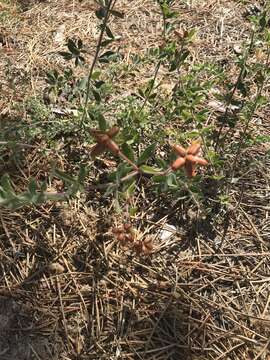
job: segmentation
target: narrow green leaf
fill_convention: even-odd
[[[107,35],[110,39],[114,39],[114,36],[112,32],[108,26],[106,26],[105,29]]]
[[[70,52],[75,55],[79,55],[80,53],[80,52],[77,47],[77,46],[73,40],[72,39],[68,39],[68,41],[67,46]]]
[[[136,207],[129,207],[128,212],[129,210],[129,215],[131,216],[135,216],[138,210],[138,208]]]
[[[120,163],[116,172],[116,180],[119,181],[120,181],[120,179],[128,174],[133,170],[131,166],[124,163],[121,164]]]
[[[78,88],[84,90],[82,89],[86,89],[88,81],[88,77],[85,77],[81,78],[78,82]]]
[[[59,53],[59,55],[63,56],[65,60],[70,60],[74,57],[73,56],[72,54],[68,52],[61,51],[57,53]]]
[[[93,89],[92,90],[93,95],[95,99],[99,104],[101,101],[101,97],[98,91],[97,91]]]
[[[165,181],[166,180],[166,176],[162,175],[155,175],[157,176],[153,176],[152,180],[157,183],[161,183]]]
[[[29,192],[32,196],[36,194],[37,190],[37,185],[35,180],[34,179],[30,179],[28,186],[28,188]]]
[[[103,85],[106,83],[102,80],[98,80],[100,81],[95,81],[95,83],[94,84],[97,89],[98,89]]]
[[[101,71],[94,71],[91,77],[92,80],[96,80],[100,77],[101,73]]]
[[[124,17],[124,13],[120,12],[116,10],[110,10],[110,13],[116,17],[123,19]]]
[[[76,182],[76,180],[74,178],[62,171],[57,169],[54,169],[53,174],[53,175],[57,177],[63,181],[69,184],[75,184]]]
[[[154,142],[153,144],[149,145],[144,151],[139,158],[137,164],[139,165],[144,163],[153,155],[155,151],[156,145]]]
[[[99,123],[99,128],[101,131],[105,131],[107,128],[107,124],[105,118],[102,113],[100,113],[97,115],[98,125]]]
[[[101,46],[104,47],[113,42],[115,40],[113,39],[107,39],[101,42]]]
[[[77,47],[80,49],[83,47],[83,43],[81,39],[78,39]]]
[[[139,95],[143,98],[145,98],[145,94],[143,90],[142,89],[138,89],[138,91]]]
[[[6,174],[4,174],[1,178],[1,182],[2,188],[4,191],[6,193],[10,195],[15,195],[13,188],[11,184],[9,176]]]
[[[83,184],[84,181],[87,175],[87,167],[83,165],[81,165],[80,168],[78,176],[78,180],[79,184]]]
[[[110,51],[107,51],[100,56],[99,57],[99,62],[103,63],[101,62],[105,63],[109,62],[109,58],[117,53],[113,52],[115,51],[108,50]]]
[[[126,199],[129,199],[134,193],[136,186],[136,181],[134,181],[136,180],[132,181],[130,185],[128,187],[125,192],[125,195]]]
[[[166,179],[166,184],[167,182],[168,187],[175,188],[179,187],[177,186],[176,175],[173,173],[172,173],[168,175]]]
[[[122,146],[122,151],[127,158],[134,162],[134,153],[132,147],[126,143],[125,142]]]
[[[141,167],[140,165],[140,170],[141,170],[145,173],[147,174],[156,175],[162,171],[162,169],[155,168],[147,165],[142,165]]]

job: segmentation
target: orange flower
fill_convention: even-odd
[[[173,150],[177,153],[176,154],[180,156],[175,160],[171,166],[172,170],[175,171],[184,166],[188,177],[192,177],[196,175],[196,173],[195,168],[196,164],[204,166],[208,164],[207,160],[204,159],[197,156],[200,150],[201,146],[200,142],[196,141],[195,141],[186,149],[179,145],[171,145]]]
[[[113,127],[105,132],[95,129],[91,129],[90,132],[91,134],[95,139],[97,143],[92,147],[91,151],[91,155],[93,158],[101,154],[107,150],[111,151],[115,155],[119,154],[120,150],[118,145],[112,140],[115,135],[119,132],[119,128],[117,127]]]

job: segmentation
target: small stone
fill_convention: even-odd
[[[48,270],[52,273],[56,274],[60,274],[64,272],[65,270],[63,266],[61,264],[57,263],[52,263],[48,266]]]
[[[60,25],[57,29],[54,34],[54,39],[55,43],[62,44],[65,40],[65,24],[61,24],[63,25]]]
[[[233,49],[236,54],[239,55],[242,53],[242,50],[241,46],[237,45],[234,45]]]
[[[160,231],[159,236],[162,241],[166,241],[167,240],[176,233],[177,230],[175,226],[173,225],[168,224],[164,224],[162,229]]]

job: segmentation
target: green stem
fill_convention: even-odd
[[[258,89],[255,100],[252,107],[245,124],[242,135],[238,144],[232,167],[230,179],[232,180],[233,179],[236,167],[242,147],[247,137],[248,133],[248,129],[251,121],[257,108],[259,100],[261,96],[264,86],[266,78],[267,75],[265,74],[263,79]],[[267,57],[265,67],[265,72],[267,72],[269,67],[270,55],[270,49],[268,46],[268,50]],[[229,188],[231,187],[232,183],[232,181],[230,181],[228,187]]]
[[[120,151],[118,155],[120,156],[118,157],[120,157],[130,165],[132,166],[135,171],[140,172],[141,172],[141,171],[135,163],[134,163]]]
[[[146,97],[145,98],[143,103],[141,107],[138,112],[138,114],[140,114],[144,108],[150,97],[152,93],[155,83],[158,73],[159,70],[161,65],[161,59],[157,64],[155,70],[154,76],[153,78],[153,82]]]
[[[249,56],[252,50],[254,42],[255,30],[253,30],[251,34],[251,38],[248,50],[247,50],[243,59],[243,64],[242,62],[241,68],[236,81],[233,88],[227,101],[225,112],[223,118],[224,120],[219,129],[215,145],[215,150],[216,152],[220,144],[220,148],[224,143],[226,138],[227,133],[223,139],[221,144],[218,143],[220,143],[220,137],[223,129],[225,125],[225,119],[226,119],[228,115],[230,110],[230,106],[236,91],[239,86],[239,85],[242,80],[246,65]]]
[[[102,42],[106,26],[108,22],[109,17],[111,8],[115,5],[116,0],[109,0],[108,4],[106,8],[106,14],[104,18],[103,22],[101,26],[101,29],[93,61],[92,62],[87,79],[86,94],[84,106],[83,113],[80,124],[81,129],[85,128],[84,127],[84,123],[87,115],[87,107],[89,99],[90,93],[91,78],[98,58],[101,47]]]

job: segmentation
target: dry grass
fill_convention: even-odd
[[[253,148],[254,166],[241,174],[240,180],[232,190],[233,205],[229,214],[218,213],[214,219],[203,218],[191,208],[185,209],[181,200],[168,210],[156,202],[148,203],[145,199],[140,215],[133,219],[134,224],[153,237],[165,223],[174,223],[180,230],[165,242],[155,236],[155,251],[150,257],[139,257],[119,247],[110,229],[121,221],[110,204],[99,192],[92,190],[67,204],[56,203],[14,212],[1,209],[0,282],[0,360],[47,359],[113,359],[173,360],[270,359],[270,291],[269,250],[270,228],[269,211],[270,165],[265,156],[265,146]],[[0,34],[5,40],[0,61],[1,82],[0,117],[26,116],[22,108],[14,110],[14,104],[22,104],[27,97],[39,94],[44,86],[44,70],[56,67],[62,68],[65,64],[56,51],[62,50],[67,37],[80,37],[89,48],[89,60],[97,38],[96,19],[93,13],[96,4],[91,1],[52,0],[44,2],[23,2],[23,12],[13,2],[0,4],[0,8],[5,14],[0,22]],[[182,1],[175,7],[180,11],[179,28],[198,28],[198,35],[192,49],[193,61],[206,60],[213,63],[225,61],[229,72],[234,76],[233,47],[249,37],[249,24],[239,15],[244,13],[247,1],[208,0],[204,1]],[[123,62],[129,63],[130,54],[143,54],[149,48],[160,41],[159,30],[162,25],[158,9],[151,0],[118,0],[117,8],[125,13],[125,18],[113,22],[112,29],[121,36],[118,44],[123,54]],[[30,175],[39,177],[47,174],[47,158],[39,158],[37,150],[28,150],[26,157],[27,169],[19,169],[17,177],[25,184]],[[141,68],[135,78],[124,77],[119,88],[122,94],[152,76],[154,69],[146,66]],[[258,133],[269,135],[268,107],[255,116],[253,125]],[[62,24],[64,39],[57,42],[54,36]]]

